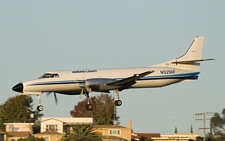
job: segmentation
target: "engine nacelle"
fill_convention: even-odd
[[[116,79],[100,78],[96,78],[92,79],[89,79],[85,80],[85,86],[86,86],[92,89],[92,91],[102,91],[111,89],[115,88],[111,86],[107,86],[106,84],[111,83],[117,81]]]

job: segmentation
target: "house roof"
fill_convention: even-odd
[[[46,131],[44,132],[43,132],[35,134],[36,135],[64,135],[60,133],[55,131]]]
[[[142,137],[151,138],[155,137],[153,138],[158,137],[160,137],[160,133],[133,133],[132,136],[132,138],[141,138]]]
[[[60,122],[64,122],[55,118],[49,118],[47,119],[46,119],[40,122],[44,122],[50,120],[55,120]]]
[[[33,125],[35,123],[4,123],[4,125]]]
[[[10,136],[8,137],[28,137],[30,134],[30,132],[24,131],[25,132],[21,131],[19,132],[8,132],[6,133]]]
[[[44,122],[49,120],[53,120],[61,122],[64,124],[69,124],[67,125],[72,124],[87,123],[88,123],[92,124],[93,122],[93,118],[87,117],[73,118],[67,118],[53,117],[42,117],[42,121],[40,122]]]
[[[124,139],[126,138],[122,138],[117,136],[107,136],[99,135],[101,139]]]
[[[6,132],[2,131],[0,131],[0,134],[6,134]]]
[[[127,128],[119,125],[118,125],[95,125],[92,127],[97,128]]]

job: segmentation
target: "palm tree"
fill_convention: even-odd
[[[101,141],[101,139],[96,132],[95,133],[93,127],[89,124],[78,124],[73,127],[73,132],[68,135],[62,138],[64,139],[61,140],[66,141],[91,141],[89,140],[94,141]]]

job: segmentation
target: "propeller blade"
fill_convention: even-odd
[[[84,91],[83,87],[81,90],[80,97],[79,101],[82,101],[82,96]]]
[[[46,92],[46,96],[48,97],[52,92]]]
[[[54,91],[54,95],[56,106],[58,102],[57,97],[55,92]]]
[[[57,97],[55,92],[50,92],[46,92],[46,95],[47,97],[52,93],[54,94],[54,97],[56,105],[58,104],[58,102]]]

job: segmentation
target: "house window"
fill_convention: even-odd
[[[18,127],[13,127],[13,131],[20,131],[20,128]]]
[[[110,129],[109,131],[109,135],[114,135],[116,136],[120,135],[121,131],[122,130],[116,129]]]
[[[45,141],[50,141],[50,136],[44,136]]]
[[[54,131],[55,129],[55,125],[49,125],[49,129],[50,131]]]
[[[56,125],[46,125],[46,131],[58,131],[58,126]]]

